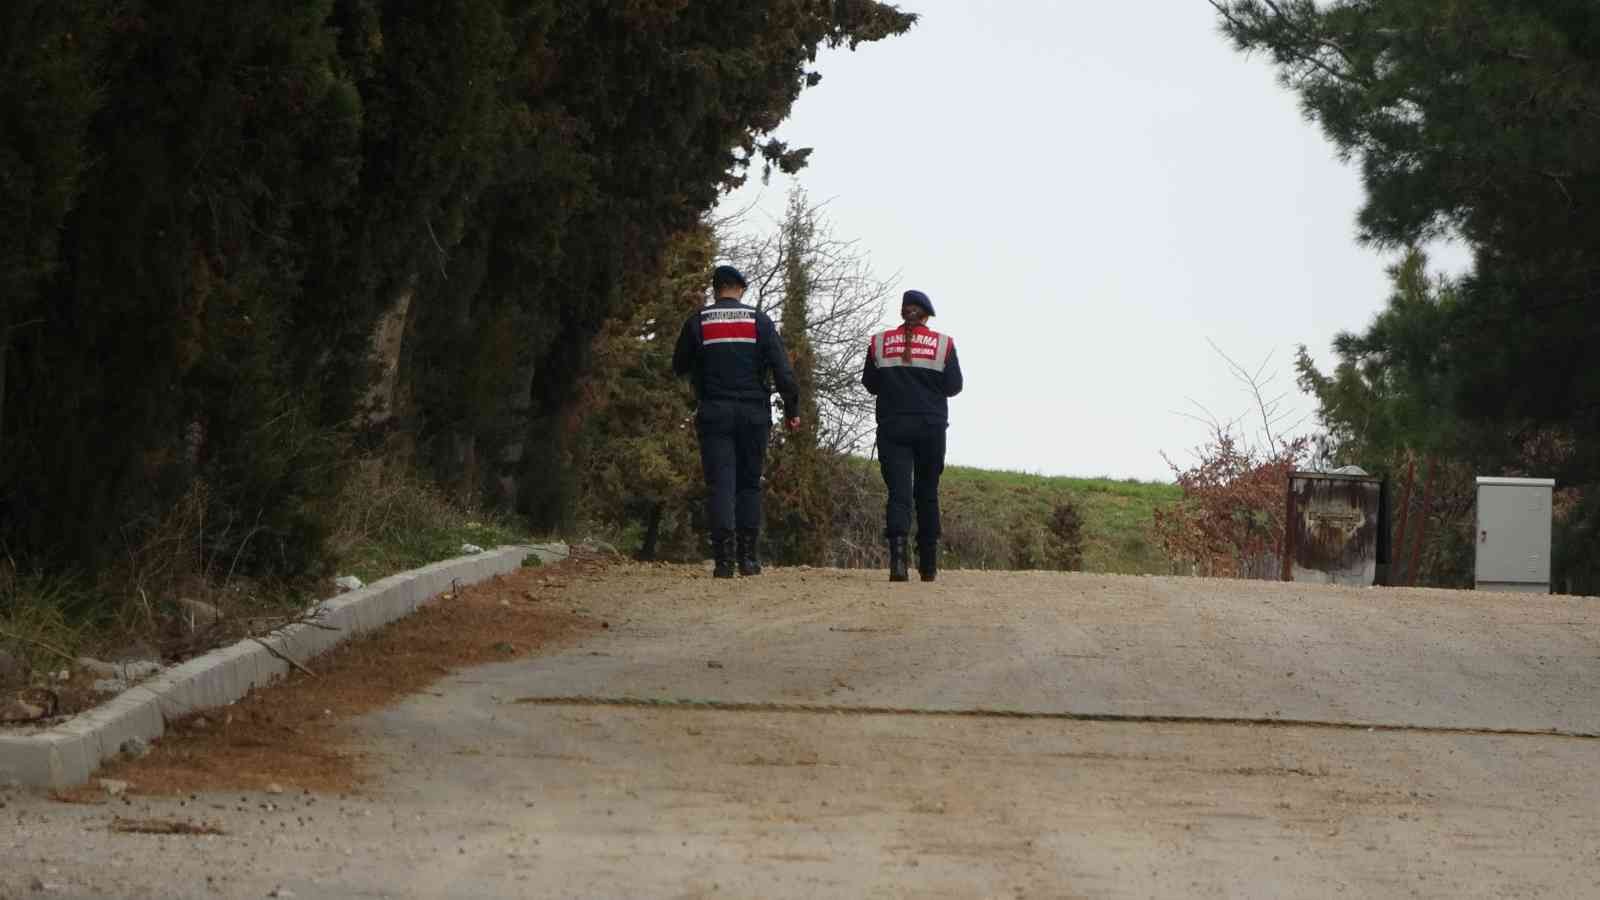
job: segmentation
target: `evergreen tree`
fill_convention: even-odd
[[[17,461],[6,425],[5,406],[9,350],[14,334],[43,325],[42,293],[46,281],[59,266],[59,237],[62,225],[75,202],[91,160],[86,130],[99,104],[100,55],[107,28],[104,12],[91,0],[18,0],[0,23],[0,84],[12,87],[0,90],[0,483],[10,478]]]
[[[236,560],[239,573],[292,575],[320,566],[328,504],[355,454],[400,441],[463,497],[501,497],[541,525],[569,520],[578,379],[593,364],[594,337],[660,275],[672,242],[753,166],[793,172],[809,154],[772,136],[801,90],[819,77],[811,68],[819,46],[853,46],[907,31],[915,17],[873,0],[773,0],[599,4],[583,0],[316,0],[307,3],[120,0],[22,0],[0,27],[0,196],[7,224],[0,249],[0,540],[25,566],[98,568],[119,557],[184,497],[205,497],[207,555]],[[380,324],[400,339],[374,354]]]
[[[1393,303],[1364,334],[1341,336],[1337,347],[1360,371],[1343,366],[1331,383],[1312,385],[1340,403],[1352,401],[1366,386],[1375,389],[1365,405],[1377,418],[1364,435],[1386,445],[1410,439],[1449,448],[1452,459],[1491,472],[1527,472],[1583,488],[1585,499],[1560,526],[1558,565],[1600,568],[1600,436],[1600,370],[1591,361],[1600,337],[1600,154],[1600,8],[1588,0],[1340,0],[1214,1],[1225,33],[1241,51],[1270,53],[1284,80],[1344,156],[1360,164],[1367,196],[1359,218],[1361,237],[1379,247],[1409,247],[1443,235],[1459,237],[1473,250],[1473,270],[1432,303]]]
[[[672,371],[672,353],[682,322],[704,304],[707,278],[715,253],[710,227],[703,225],[676,238],[667,249],[664,274],[652,285],[640,287],[632,314],[609,321],[596,342],[590,373],[579,386],[582,424],[574,444],[585,487],[580,494],[580,518],[618,532],[638,528],[638,557],[644,560],[700,558],[700,504],[704,491],[697,445],[691,386]]]
[[[1428,275],[1426,254],[1413,249],[1389,271],[1394,291],[1366,335],[1342,335],[1334,342],[1339,361],[1331,374],[1322,373],[1302,346],[1296,361],[1300,387],[1316,399],[1323,433],[1319,456],[1329,466],[1356,465],[1390,482],[1390,584],[1420,583],[1458,587],[1472,584],[1471,518],[1475,502],[1475,473],[1521,455],[1516,434],[1491,423],[1467,420],[1435,399],[1451,393],[1450,371],[1432,360],[1440,351],[1435,330],[1461,300],[1457,281]]]
[[[817,365],[811,333],[813,287],[811,257],[816,237],[816,221],[802,190],[791,191],[782,230],[782,301],[779,324],[800,391],[801,409],[784,413],[801,421],[798,431],[782,433],[775,443],[767,477],[770,497],[765,509],[768,555],[779,562],[824,563],[831,549],[834,514],[832,471],[838,462],[819,446],[819,408],[816,373]]]
[[[1339,360],[1332,374],[1322,374],[1303,345],[1295,358],[1299,387],[1316,399],[1323,440],[1319,455],[1332,466],[1356,465],[1386,475],[1394,459],[1403,452],[1452,453],[1463,447],[1466,424],[1436,398],[1450,395],[1455,388],[1447,380],[1451,374],[1434,360],[1440,350],[1435,334],[1460,300],[1458,284],[1449,279],[1429,276],[1427,254],[1414,249],[1388,271],[1394,288],[1386,307],[1364,335],[1341,334],[1334,343]]]
[[[1360,164],[1367,196],[1359,218],[1361,237],[1381,247],[1407,247],[1441,235],[1457,235],[1474,250],[1474,271],[1453,288],[1453,300],[1436,308],[1397,308],[1357,342],[1405,371],[1441,370],[1428,401],[1507,431],[1552,426],[1570,430],[1578,444],[1556,475],[1570,482],[1600,480],[1600,370],[1587,362],[1600,335],[1600,158],[1592,150],[1600,140],[1600,8],[1587,0],[1461,0],[1442,5],[1430,0],[1338,0],[1331,2],[1216,2],[1224,31],[1241,50],[1266,52],[1341,153]]]

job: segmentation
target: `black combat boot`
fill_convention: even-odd
[[[752,529],[739,530],[737,537],[737,543],[738,571],[741,576],[754,576],[762,574],[762,568],[759,556],[759,532]]]
[[[894,582],[904,582],[909,581],[908,563],[908,544],[906,536],[893,536],[888,538],[889,554],[889,581]]]
[[[735,537],[731,534],[715,534],[712,539],[713,551],[715,563],[713,577],[732,579],[735,575]]]
[[[931,582],[936,580],[938,569],[938,542],[918,543],[918,569],[922,582]]]

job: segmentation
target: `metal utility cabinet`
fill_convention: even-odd
[[[1384,523],[1381,481],[1355,469],[1329,473],[1295,472],[1290,475],[1281,580],[1368,587],[1375,583],[1379,558],[1380,533]]]
[[[1527,593],[1550,593],[1550,560],[1552,541],[1552,503],[1555,480],[1546,479],[1504,478],[1481,477],[1477,479],[1476,550],[1475,586],[1478,590]]]

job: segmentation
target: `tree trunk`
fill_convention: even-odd
[[[652,562],[657,561],[659,554],[659,546],[660,530],[665,504],[661,501],[650,502],[646,515],[646,527],[642,545],[638,555],[639,561]]]
[[[1410,510],[1411,495],[1414,482],[1415,460],[1407,450],[1407,472],[1400,505],[1400,517],[1393,546],[1390,583],[1397,585],[1405,585],[1404,570],[1402,561],[1406,545],[1405,541]]]
[[[1421,555],[1427,532],[1429,509],[1435,472],[1436,459],[1430,454],[1423,484],[1422,501],[1417,531],[1417,537],[1414,544],[1411,560],[1408,584],[1414,587],[1419,577]]]
[[[13,325],[14,319],[12,308],[7,304],[0,307],[0,464],[4,464],[6,445],[4,421],[9,351],[9,346],[13,333],[23,328],[43,325],[43,319],[37,318]]]
[[[582,371],[588,360],[588,349],[595,333],[589,323],[570,323],[552,342],[551,347],[538,362],[541,372],[531,380],[521,461],[517,509],[528,517],[530,526],[537,532],[563,532],[572,528],[577,482],[570,457],[570,439],[577,426],[577,399],[573,392],[577,372]]]
[[[477,436],[467,431],[457,430],[451,434],[455,468],[454,476],[453,494],[457,502],[468,508],[474,507],[481,491],[478,459]]]
[[[368,395],[368,407],[370,411],[370,424],[382,427],[398,414],[398,389],[404,339],[415,294],[415,277],[411,277],[400,291],[387,311],[378,318],[372,337],[372,349],[380,372]]]
[[[499,450],[495,476],[496,495],[494,499],[495,508],[504,511],[516,510],[522,489],[522,472],[527,450],[526,432],[532,407],[532,394],[535,366],[530,360],[520,365],[508,408],[516,437],[506,442]]]
[[[5,456],[5,447],[4,412],[5,408],[8,353],[11,332],[8,312],[0,312],[0,471],[3,471]]]

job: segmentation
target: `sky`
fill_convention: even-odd
[[[1252,369],[1267,359],[1293,418],[1309,417],[1315,406],[1295,388],[1292,360],[1301,343],[1327,368],[1335,334],[1365,328],[1389,296],[1386,268],[1395,258],[1357,243],[1355,217],[1362,200],[1359,172],[1338,157],[1264,59],[1241,56],[1217,33],[1215,12],[1205,0],[1143,0],[1139,2],[903,0],[922,20],[905,36],[819,55],[820,84],[804,92],[778,137],[816,150],[799,179],[840,237],[856,238],[879,276],[897,276],[892,312],[897,319],[898,291],[914,287],[930,294],[939,314],[931,325],[955,339],[968,388],[951,402],[948,463],[1049,474],[1171,480],[1163,451],[1181,464],[1207,431],[1183,412],[1233,419],[1251,403],[1209,341]],[[765,187],[758,178],[723,200],[722,212],[753,206],[753,228],[780,217],[791,180],[776,174]],[[1435,268],[1457,271],[1467,262],[1460,249],[1438,248]]]

